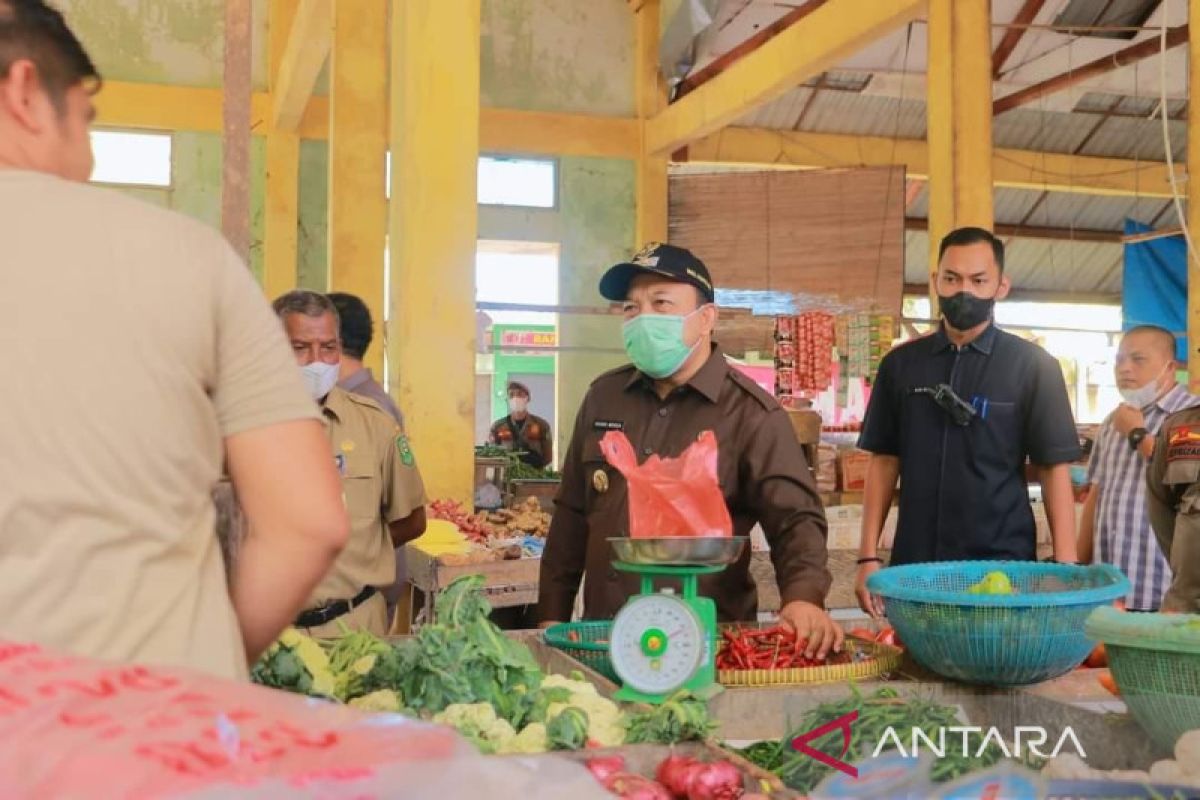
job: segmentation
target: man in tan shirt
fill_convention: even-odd
[[[107,659],[184,666],[228,677],[246,676],[247,666],[291,621],[344,542],[348,525],[336,473],[315,406],[303,390],[274,317],[248,271],[217,233],[199,223],[86,183],[93,165],[88,131],[100,77],[60,15],[37,0],[0,0],[0,335],[11,386],[0,401],[0,639],[37,641],[71,652]],[[212,495],[225,461],[252,528],[228,582],[216,536]]]
[[[374,400],[337,388],[341,347],[337,312],[329,297],[309,291],[296,290],[278,298],[273,307],[281,320],[311,395],[321,406],[351,521],[351,535],[347,545],[294,624],[315,637],[336,637],[343,625],[386,636],[389,624],[383,591],[395,581],[396,558],[394,549],[419,536],[425,530],[425,490],[409,442],[398,424]]]

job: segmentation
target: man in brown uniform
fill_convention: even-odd
[[[1161,611],[1189,613],[1200,613],[1200,407],[1194,407],[1174,413],[1163,422],[1150,467],[1147,472],[1147,509],[1155,535],[1172,571],[1171,584],[1161,604]]]
[[[0,639],[27,640],[102,659],[182,666],[226,677],[246,677],[248,664],[289,624],[344,542],[348,523],[317,409],[302,388],[277,323],[249,272],[216,231],[182,216],[85,183],[93,167],[88,131],[99,79],[88,56],[59,13],[36,0],[0,0],[0,336],[9,380],[0,405]],[[244,541],[233,573],[227,577],[215,531],[212,495],[224,461],[255,532]]]
[[[717,318],[712,282],[704,265],[687,250],[667,245],[650,245],[627,263],[615,265],[601,278],[600,293],[609,300],[624,303],[626,349],[634,363],[601,375],[591,386],[578,413],[541,566],[538,614],[545,623],[570,619],[581,576],[584,580],[584,617],[610,619],[638,588],[637,578],[612,570],[613,555],[606,538],[628,533],[627,487],[619,471],[607,464],[598,443],[606,431],[623,431],[641,458],[650,456],[677,457],[705,430],[714,431],[719,445],[719,482],[732,517],[735,536],[747,536],[756,522],[760,523],[769,542],[783,604],[781,619],[809,641],[809,654],[823,654],[841,645],[842,633],[822,608],[832,578],[826,567],[826,520],[806,460],[783,408],[751,380],[729,366],[712,337]],[[755,620],[757,605],[755,584],[749,573],[749,549],[722,573],[700,577],[701,593],[715,600],[721,620]]]
[[[409,442],[397,423],[372,400],[336,387],[341,350],[337,312],[329,298],[313,292],[297,290],[279,297],[274,304],[312,397],[320,404],[327,428],[335,463],[340,474],[351,525],[350,539],[338,559],[312,595],[305,611],[296,619],[296,626],[317,637],[335,637],[343,626],[361,628],[381,636],[388,633],[389,619],[383,591],[395,580],[395,548],[418,537],[425,529],[425,492]]]
[[[509,414],[492,425],[489,437],[490,442],[508,449],[521,452],[519,457],[522,462],[536,468],[548,467],[552,461],[552,443],[551,428],[548,421],[529,412],[528,407],[531,397],[528,387],[519,382],[513,381],[507,387]]]

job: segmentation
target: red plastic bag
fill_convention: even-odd
[[[633,447],[622,432],[609,430],[600,441],[600,447],[608,462],[624,476],[628,485],[628,500],[631,538],[732,536],[732,521],[718,481],[718,446],[713,432],[705,431],[677,458],[661,458],[654,454],[639,466]]]

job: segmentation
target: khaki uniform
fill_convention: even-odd
[[[328,574],[317,587],[307,607],[313,609],[335,601],[352,599],[368,586],[385,589],[395,581],[396,560],[388,525],[409,516],[427,503],[422,480],[406,436],[392,418],[371,399],[336,388],[327,396],[323,410],[337,467],[342,476],[344,495],[351,522],[351,534],[348,542]],[[304,629],[310,634],[321,638],[340,634],[339,621],[350,627],[361,627],[380,636],[387,634],[388,625],[385,599],[378,592],[348,614],[323,625]]]
[[[7,378],[0,407],[0,639],[30,640],[90,657],[186,667],[233,678],[247,675],[245,648],[230,600],[211,496],[221,474],[224,438],[292,420],[319,418],[317,409],[305,390],[281,328],[249,271],[216,231],[200,223],[109,190],[29,172],[0,170],[0,339]]]
[[[570,620],[580,580],[584,575],[584,618],[611,618],[639,587],[638,577],[612,569],[614,556],[606,537],[629,535],[628,488],[622,475],[606,462],[598,443],[608,430],[623,430],[642,462],[652,454],[677,458],[704,430],[714,431],[719,447],[718,480],[732,519],[734,536],[748,536],[755,523],[760,523],[768,540],[783,603],[800,600],[822,605],[832,580],[826,565],[826,521],[810,470],[785,410],[746,375],[728,366],[719,348],[714,348],[707,362],[689,382],[660,401],[651,381],[630,365],[602,374],[591,386],[578,413],[572,439],[564,461],[562,480],[541,564],[538,613],[541,620]],[[750,548],[746,548],[740,559],[719,574],[700,576],[700,593],[715,600],[721,620],[754,620],[757,608],[756,584],[749,574]]]
[[[1163,611],[1200,613],[1200,406],[1175,413],[1164,421],[1147,474],[1147,509],[1155,535],[1174,575],[1161,607]]]

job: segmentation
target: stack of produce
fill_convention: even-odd
[[[716,661],[717,668],[721,670],[786,669],[851,663],[852,658],[848,649],[838,653],[829,653],[823,660],[816,657],[809,658],[805,655],[806,641],[797,637],[794,630],[781,626],[762,629],[727,628],[722,633],[722,640]]]
[[[843,349],[839,342],[839,350],[846,360],[846,375],[850,377],[869,377],[875,375],[882,357],[890,350],[895,334],[895,322],[892,316],[859,314],[848,318],[846,332],[846,345]]]
[[[706,762],[684,755],[670,755],[658,765],[653,779],[629,771],[622,755],[590,758],[585,765],[602,785],[617,796],[642,800],[755,800],[765,796],[745,793],[744,789],[745,779],[738,767],[728,760]]]
[[[507,637],[489,618],[490,607],[481,590],[484,578],[473,574],[455,580],[435,600],[435,623],[422,626],[415,635],[394,645],[363,631],[350,631],[326,645],[289,629],[252,669],[252,680],[265,686],[338,701],[367,710],[396,712],[453,726],[485,753],[529,753],[643,742],[669,744],[706,737],[712,730],[704,704],[684,694],[643,714],[627,714],[580,677],[544,676],[527,645]]]
[[[1151,783],[1200,789],[1200,729],[1185,732],[1177,741],[1174,748],[1174,759],[1166,759],[1155,762],[1147,771],[1124,770],[1104,771],[1091,768],[1075,754],[1061,754],[1052,758],[1046,764],[1042,774],[1047,778],[1067,780],[1099,780],[1134,783],[1143,785]]]
[[[775,348],[776,394],[784,406],[791,406],[798,397],[811,397],[828,389],[832,382],[834,334],[834,316],[824,312],[809,312],[796,316],[775,318]]]
[[[536,497],[528,497],[510,509],[472,513],[453,500],[435,500],[429,506],[429,516],[433,519],[453,523],[473,546],[466,552],[450,552],[440,558],[445,563],[455,565],[469,564],[520,558],[531,552],[540,551],[539,547],[525,541],[529,536],[544,539],[549,529],[551,515],[542,510]]]

